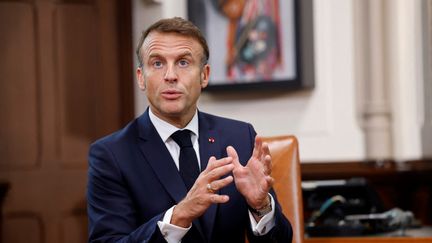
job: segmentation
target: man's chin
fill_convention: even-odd
[[[163,113],[167,116],[170,117],[181,117],[185,115],[186,113],[183,107],[175,106],[174,107],[170,106],[171,107],[166,107],[163,109]]]

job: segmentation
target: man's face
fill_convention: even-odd
[[[176,123],[185,121],[189,122],[195,112],[197,105],[197,101],[201,93],[201,89],[206,87],[208,83],[210,69],[208,65],[202,66],[203,50],[198,41],[190,37],[186,37],[175,33],[167,33],[151,32],[146,38],[141,48],[141,53],[143,61],[143,67],[137,69],[138,82],[141,90],[145,91],[152,110],[155,115],[166,121]]]

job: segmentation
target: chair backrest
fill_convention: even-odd
[[[300,164],[298,146],[298,142],[295,136],[279,136],[275,137],[264,137],[263,141],[267,142],[269,146],[273,164],[272,171],[272,175],[275,180],[274,189],[276,192],[278,200],[281,205],[284,214],[289,220],[292,226],[293,232],[293,238],[292,243],[302,243],[304,239],[303,203],[302,197],[301,180]]]

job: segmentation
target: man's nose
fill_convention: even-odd
[[[175,69],[175,65],[171,65],[173,64],[169,65],[168,65],[165,75],[164,79],[166,80],[164,81],[171,81],[169,82],[176,81],[177,81],[177,74]]]

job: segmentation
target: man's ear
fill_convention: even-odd
[[[210,67],[209,64],[205,64],[203,68],[202,67],[201,76],[201,80],[200,85],[201,83],[201,88],[203,88],[207,87],[209,80],[210,71]]]
[[[146,89],[146,85],[144,77],[144,73],[142,67],[138,67],[136,71],[137,81],[139,87],[141,91],[145,91]]]

